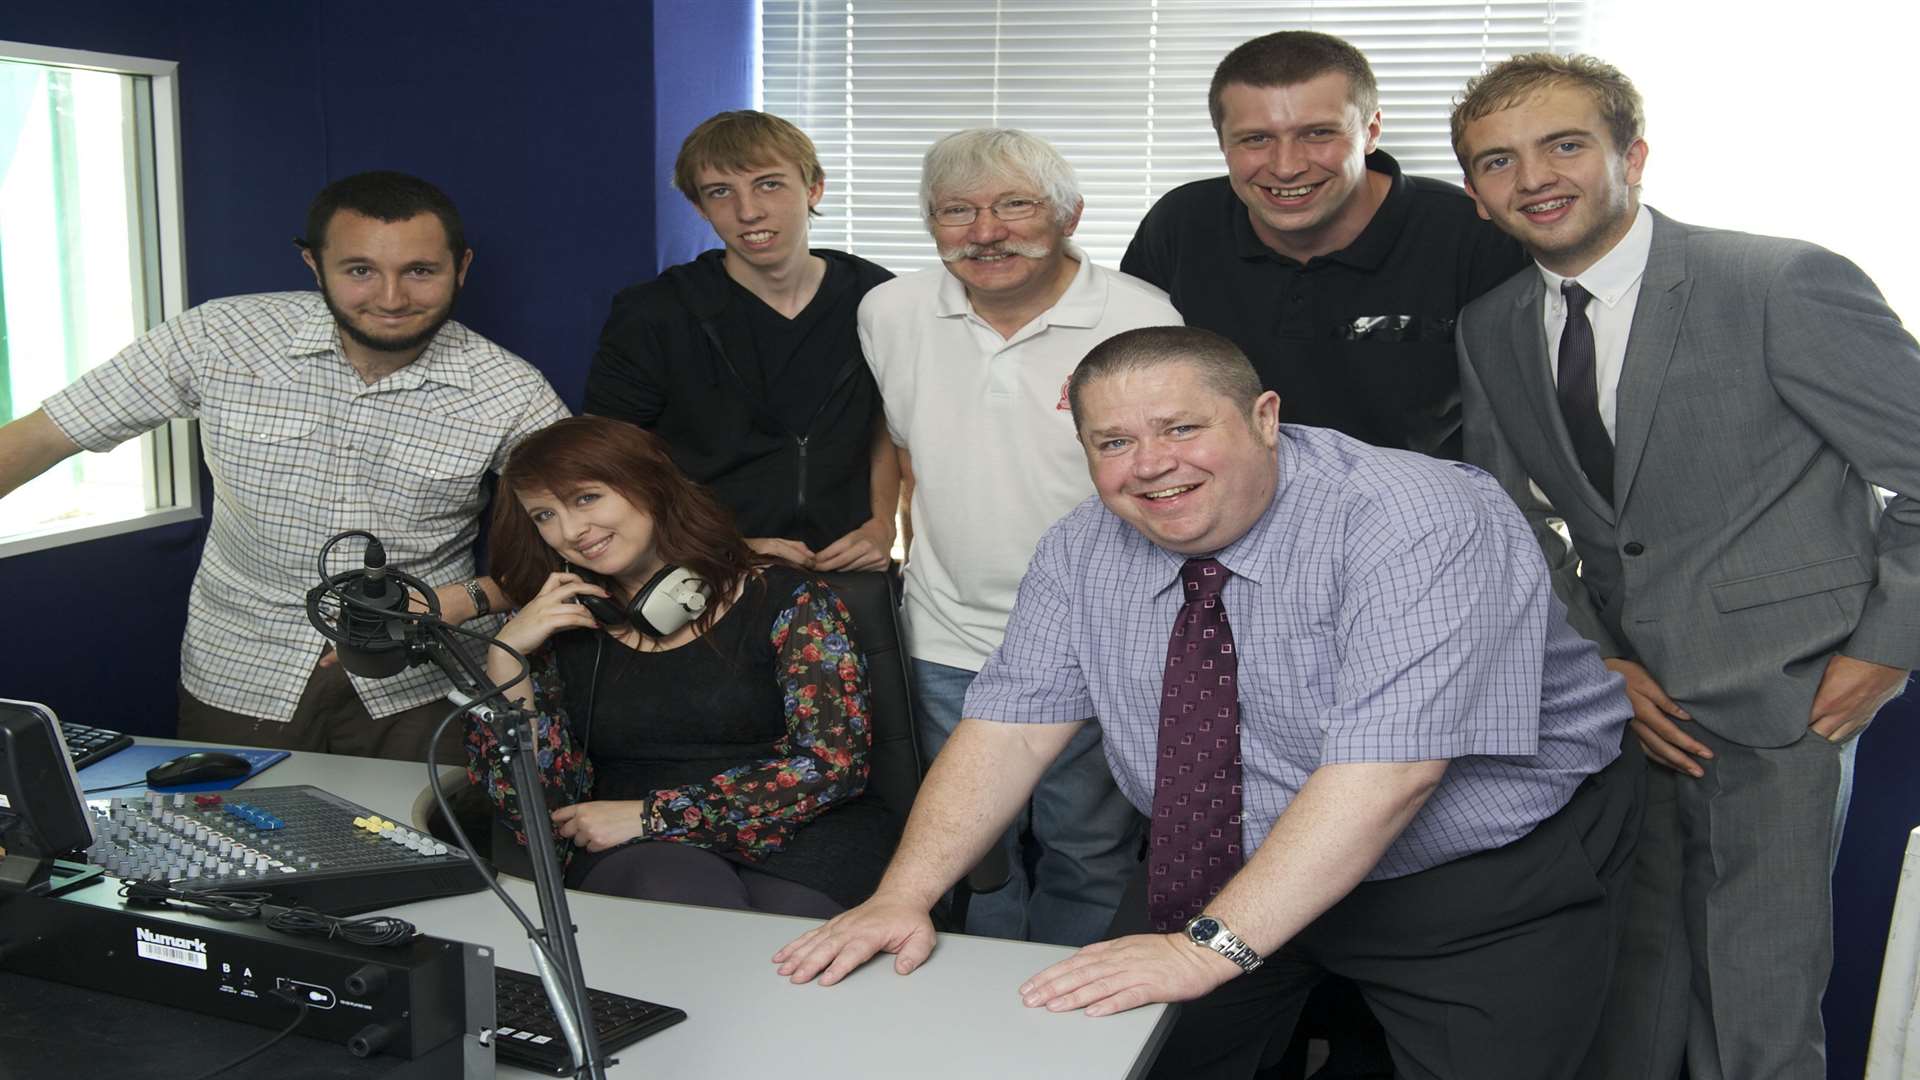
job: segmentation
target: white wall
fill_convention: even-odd
[[[1647,102],[1649,157],[1643,192],[1646,203],[1690,223],[1808,239],[1847,256],[1871,275],[1912,330],[1920,321],[1920,84],[1920,5],[1908,0],[1820,0],[1815,3],[1745,0],[1602,0],[1589,51],[1617,65],[1635,81]]]

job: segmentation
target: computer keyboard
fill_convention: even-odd
[[[133,738],[127,734],[70,722],[62,721],[61,726],[64,738],[75,769],[82,769],[133,744]]]
[[[495,1052],[497,1061],[558,1076],[570,1076],[574,1071],[570,1050],[550,1008],[544,987],[537,976],[496,966],[496,1007]],[[588,996],[603,1058],[626,1046],[686,1019],[687,1014],[680,1009],[589,988]]]

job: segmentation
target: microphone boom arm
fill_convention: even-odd
[[[327,576],[325,558],[335,543],[351,535],[365,536],[372,550],[380,543],[371,533],[356,531],[335,535],[323,546],[319,560],[322,583],[306,594],[308,619],[335,647],[350,672],[361,664],[347,665],[347,651],[372,654],[372,666],[391,674],[430,661],[442,670],[457,689],[448,696],[493,730],[523,807],[545,807],[538,762],[536,715],[505,697],[505,685],[495,685],[487,676],[484,666],[460,645],[459,637],[476,635],[450,626],[441,618],[434,589],[413,575],[386,566],[375,567],[370,553],[368,569]],[[593,1020],[561,869],[548,829],[529,828],[528,852],[542,919],[533,945],[539,973],[580,1073],[604,1080],[605,1064]],[[393,610],[370,603],[347,588],[376,569],[426,597],[428,611]],[[348,642],[349,610],[363,617],[378,617],[385,624],[381,642]],[[330,595],[341,605],[339,617],[330,625],[320,607]],[[503,649],[520,662],[524,678],[526,659],[497,640],[485,639],[493,647]],[[404,664],[393,666],[394,650],[404,650]],[[538,961],[543,950],[554,959],[551,965]],[[438,789],[437,775],[429,780]]]

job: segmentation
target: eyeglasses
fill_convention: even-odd
[[[983,209],[990,211],[995,219],[1004,222],[1024,220],[1037,213],[1048,200],[1028,197],[1009,197],[984,208],[966,204],[952,204],[934,208],[929,215],[935,225],[945,227],[959,227],[973,224]]]

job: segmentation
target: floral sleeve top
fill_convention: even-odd
[[[866,660],[847,636],[848,611],[826,583],[806,579],[776,613],[769,632],[784,706],[785,730],[768,757],[745,761],[700,783],[654,790],[647,799],[648,817],[644,839],[685,843],[759,860],[782,849],[798,827],[865,790],[870,739]],[[547,810],[593,799],[593,763],[576,746],[562,697],[563,684],[549,652],[531,658],[538,760]],[[527,843],[522,810],[491,726],[469,718],[467,741],[470,779],[487,792],[521,844]],[[554,838],[563,865],[573,855],[573,845]]]

